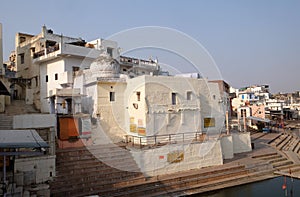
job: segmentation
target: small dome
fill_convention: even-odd
[[[117,78],[119,77],[119,73],[120,67],[119,63],[108,54],[105,52],[104,52],[100,54],[99,57],[94,60],[90,67],[90,68],[93,73],[93,74],[97,74],[97,77],[108,78]]]

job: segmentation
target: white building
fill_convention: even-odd
[[[163,76],[143,75],[132,78],[120,72],[121,67],[119,63],[107,54],[103,53],[91,64],[90,68],[81,72],[74,80],[74,88],[81,88],[81,94],[87,95],[82,100],[83,112],[91,114],[93,118],[93,129],[92,134],[93,142],[97,144],[113,143],[126,140],[142,146],[155,147],[143,150],[130,150],[141,171],[149,175],[156,175],[209,166],[223,164],[223,159],[232,158],[235,153],[251,151],[251,142],[249,133],[227,135],[219,138],[224,126],[226,105],[221,94],[218,83],[209,82],[205,79],[180,76]],[[207,136],[205,143],[194,143],[195,137],[200,135]],[[158,144],[166,146],[156,148]]]

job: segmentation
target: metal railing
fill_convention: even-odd
[[[157,147],[165,145],[170,144],[193,142],[202,142],[206,139],[206,134],[201,132],[186,132],[184,133],[168,134],[160,135],[146,136],[142,136],[126,135],[125,138],[125,143],[134,147],[142,148],[147,147]]]

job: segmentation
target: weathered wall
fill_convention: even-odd
[[[60,83],[59,85],[59,80],[55,80],[55,73],[61,73],[65,71],[64,67],[64,61],[62,60],[56,60],[58,61],[54,61],[43,63],[40,66],[40,94],[41,108],[41,112],[44,113],[49,113],[50,111],[49,101],[48,101],[47,97],[50,95],[49,92],[50,91],[57,88],[61,88]],[[46,76],[48,76],[48,82],[46,82]]]
[[[0,95],[0,113],[5,112],[5,95]]]
[[[118,140],[122,140],[125,134],[124,123],[125,118],[124,117],[124,109],[125,111],[124,102],[124,92],[127,84],[120,82],[116,83],[112,82],[113,83],[103,82],[98,82],[97,89],[97,103],[96,114],[100,119],[102,128],[109,134],[112,139],[115,137],[117,138],[113,141]],[[110,92],[115,92],[115,101],[110,101]]]
[[[132,150],[131,152],[135,160],[142,172],[148,176],[153,176],[172,173],[205,167],[218,165],[222,165],[223,161],[220,140],[215,141],[211,140],[204,143],[186,144],[177,144],[167,145],[160,148],[151,149],[145,150]],[[183,160],[177,163],[168,163],[168,154],[176,152],[177,151],[184,151]]]
[[[125,94],[125,102],[128,109],[125,113],[126,130],[130,132],[130,117],[134,118],[133,122],[137,127],[140,125],[146,128],[146,136],[174,133],[192,132],[201,131],[213,133],[219,133],[223,127],[224,121],[224,110],[223,103],[220,102],[221,98],[220,92],[217,84],[213,83],[209,83],[204,79],[196,79],[180,77],[160,76],[142,76],[127,80],[127,88]],[[214,127],[204,128],[204,118],[215,118],[215,123]],[[136,97],[136,91],[141,92],[141,100],[137,102]],[[176,104],[172,104],[172,93],[176,93]],[[187,100],[187,93],[191,91],[191,98]],[[134,104],[138,104],[138,109],[135,108]],[[137,134],[129,132],[132,136]]]
[[[56,125],[56,118],[54,114],[27,114],[25,115],[18,115],[13,117],[13,129],[22,129],[33,128],[31,129],[38,128],[44,128],[55,127]]]
[[[124,95],[124,101],[126,110],[124,111],[125,119],[124,124],[125,122],[125,129],[128,134],[133,135],[138,135],[138,127],[146,129],[146,114],[148,110],[146,104],[145,86],[145,82],[144,77],[136,77],[138,78],[134,78],[127,81],[127,86]],[[136,94],[138,93],[136,92],[140,92],[140,100],[139,102]]]
[[[231,135],[227,135],[229,136],[222,136],[220,140],[221,140],[221,145],[222,149],[223,159],[230,159],[234,157],[233,148],[233,139]]]
[[[32,89],[26,89],[26,99],[25,100],[26,104],[33,104],[33,102],[34,90]]]
[[[23,158],[19,158],[15,160],[15,166],[14,168],[15,172],[23,172],[24,174],[24,179],[31,180],[33,181],[32,178],[34,179],[35,183],[42,183],[50,180],[52,179],[50,178],[55,176],[55,156],[38,156],[40,157]],[[30,185],[29,181],[24,181],[24,184],[29,185]],[[28,177],[25,176],[30,176]]]
[[[251,145],[251,141],[250,132],[245,132],[241,133],[232,133],[233,145],[233,151],[235,155],[237,153],[248,152],[252,150]]]
[[[11,97],[7,95],[5,97],[5,104],[6,106],[11,104]]]

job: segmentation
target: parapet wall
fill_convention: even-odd
[[[239,153],[248,152],[252,150],[251,145],[251,141],[250,132],[244,132],[242,133],[232,133],[233,145],[233,150],[234,154]]]
[[[45,128],[56,127],[56,118],[54,114],[28,114],[24,115],[18,115],[14,116],[13,121],[13,129],[28,129]]]
[[[132,150],[131,152],[136,162],[143,173],[148,176],[154,176],[173,173],[180,171],[184,171],[192,169],[197,169],[205,167],[218,165],[222,165],[223,163],[222,153],[220,140],[212,140],[202,143],[180,144],[171,144],[163,146],[159,148],[150,149],[146,150]]]
[[[234,156],[234,154],[246,152],[248,152],[252,150],[251,143],[251,139],[250,134],[249,132],[246,132],[242,133],[233,133],[230,135],[222,136],[221,139],[221,143],[223,158],[226,159],[232,159]]]
[[[36,184],[43,183],[50,180],[51,178],[55,176],[55,156],[39,156],[41,157],[22,158],[16,159],[15,162],[15,166],[14,168],[16,173],[23,172],[24,174],[24,185]]]
[[[233,146],[233,140],[232,135],[228,135],[226,136],[222,136],[221,139],[221,145],[222,149],[223,159],[232,159],[234,157]]]

